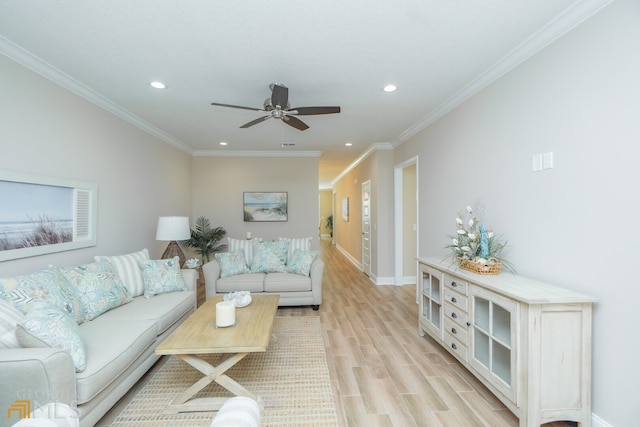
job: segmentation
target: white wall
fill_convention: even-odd
[[[596,296],[593,331],[593,413],[615,427],[638,425],[640,410],[636,397],[640,366],[638,362],[640,327],[635,318],[640,292],[637,264],[640,259],[638,215],[640,208],[640,172],[637,164],[640,152],[640,1],[618,0],[395,150],[396,164],[412,156],[419,155],[420,256],[445,255],[446,235],[455,231],[455,215],[469,204],[485,205],[485,222],[509,240],[510,246],[505,254],[521,274]],[[554,169],[534,173],[531,169],[532,154],[554,152]]]
[[[319,222],[318,157],[194,157],[192,164],[193,199],[192,210],[194,217],[205,216],[211,221],[212,226],[221,226],[227,231],[226,237],[245,238],[247,232],[251,232],[252,236],[271,240],[280,237],[313,237],[312,248],[319,249],[318,226]],[[243,211],[243,195],[244,191],[271,192],[279,192],[284,191],[288,193],[288,222],[244,222]]]
[[[152,257],[159,258],[167,243],[155,241],[157,218],[162,215],[191,215],[191,193],[190,156],[154,138],[120,119],[0,55],[0,170],[93,182],[98,185],[97,246],[43,256],[0,262],[0,277],[31,272],[50,264],[69,265],[92,262],[94,255],[126,253],[148,247]]]

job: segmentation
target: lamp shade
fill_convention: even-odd
[[[163,241],[170,241],[187,240],[191,237],[189,225],[189,218],[181,216],[168,216],[166,217],[159,217],[156,236],[156,240]]]

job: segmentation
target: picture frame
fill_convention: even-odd
[[[67,179],[24,174],[0,170],[0,198],[3,202],[3,209],[0,209],[0,261],[22,258],[88,247],[96,245],[97,213],[97,184]]]
[[[243,213],[245,222],[284,222],[288,221],[288,192],[243,192]]]
[[[342,200],[342,218],[344,222],[348,222],[349,220],[349,198],[345,196]]]

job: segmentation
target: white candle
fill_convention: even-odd
[[[223,301],[216,304],[216,320],[215,322],[217,327],[224,327],[231,326],[235,324],[235,302],[231,301]]]
[[[247,232],[246,234],[246,238],[249,239],[251,239],[251,232]]]

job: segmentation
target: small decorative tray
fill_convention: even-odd
[[[238,291],[225,294],[223,298],[226,301],[234,301],[236,308],[240,308],[248,306],[252,301],[252,299],[249,291]]]

